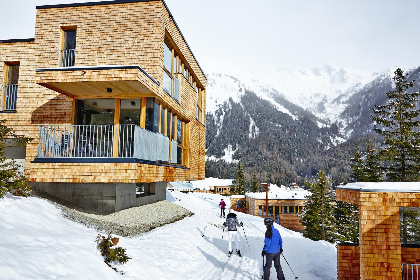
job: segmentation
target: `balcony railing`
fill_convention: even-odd
[[[419,276],[420,264],[409,264],[403,263],[402,266],[402,279],[405,280],[419,280],[420,278]]]
[[[75,49],[67,49],[61,51],[61,66],[64,67],[70,67],[74,66],[75,62]]]
[[[177,142],[161,134],[155,133],[142,128],[136,125],[119,125],[117,141],[119,142],[114,144],[115,139],[114,134],[116,130],[114,125],[40,125],[38,152],[38,158],[111,158],[115,156],[122,158],[133,158],[150,161],[157,161],[177,163]],[[118,154],[114,155],[113,150],[115,146],[118,146]]]
[[[5,85],[3,90],[4,98],[3,110],[6,111],[12,111],[16,110],[16,106],[17,96],[18,85],[16,84],[7,84],[9,85]]]

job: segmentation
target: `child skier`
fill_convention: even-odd
[[[222,198],[220,203],[219,204],[220,209],[221,207],[221,212],[220,217],[226,218],[225,217],[225,210],[226,204]]]
[[[280,280],[285,280],[285,279],[280,262],[280,256],[283,251],[282,244],[282,240],[281,236],[279,232],[273,225],[274,219],[270,217],[264,218],[264,223],[267,228],[265,235],[264,245],[262,253],[263,259],[266,255],[266,262],[264,268],[264,275],[263,280],[269,280],[271,265],[274,260],[274,266],[277,272],[277,279]]]
[[[243,226],[243,222],[238,222],[236,214],[230,212],[227,216],[226,220],[227,221],[222,224],[226,227],[228,227],[229,245],[228,249],[229,251],[228,256],[230,257],[232,253],[232,240],[234,237],[236,248],[237,254],[241,257],[240,249],[240,245],[238,241],[237,232],[237,227],[239,227]]]

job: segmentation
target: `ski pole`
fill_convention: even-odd
[[[245,227],[242,227],[244,232],[245,237],[248,245],[249,251],[250,249],[250,248],[246,235],[244,228]]]
[[[288,262],[285,257],[284,254],[281,254],[285,260],[291,270],[295,277],[295,279],[299,279],[298,278],[295,274]]]
[[[204,237],[206,228],[207,228],[207,224],[203,231],[202,237]]]
[[[262,256],[263,260],[263,274],[261,278],[262,280],[264,277],[264,265],[265,267],[264,261],[264,259],[265,261],[264,256]]]

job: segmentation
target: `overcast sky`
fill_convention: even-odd
[[[420,24],[420,1],[412,0],[284,0],[165,0],[177,23],[201,66],[205,72],[235,72],[239,69],[259,69],[288,68],[301,69],[329,64],[334,66],[359,70],[380,71],[397,67],[420,67],[420,33],[418,28]],[[36,5],[67,3],[96,2],[93,0],[0,0],[0,39],[34,38]]]

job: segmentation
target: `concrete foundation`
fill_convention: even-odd
[[[93,183],[89,184],[85,183],[30,183],[34,189],[48,194],[59,199],[89,211],[102,214],[110,214],[125,209],[152,203],[166,199],[166,182],[151,183],[151,193],[146,195],[136,195],[136,184],[132,183]]]

